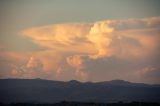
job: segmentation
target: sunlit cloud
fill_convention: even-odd
[[[81,80],[86,80],[87,78],[87,73],[82,69],[84,69],[83,62],[83,61],[81,57],[82,56],[76,55],[68,57],[67,56],[66,60],[69,65],[74,68],[75,74],[76,76],[81,78]]]
[[[111,20],[101,21],[93,23],[86,23],[80,24],[82,23],[64,24],[59,24],[41,27],[37,27],[25,30],[21,33],[25,36],[31,38],[33,42],[34,42],[40,46],[44,46],[50,49],[53,49],[61,53],[69,53],[67,52],[78,54],[86,54],[91,57],[94,58],[110,56],[115,55],[119,56],[123,55],[127,56],[142,56],[145,49],[146,53],[148,53],[151,49],[156,47],[157,45],[157,40],[159,37],[158,33],[159,31],[159,26],[160,20],[159,22],[160,17],[154,17],[150,18],[139,19],[117,20]]]
[[[160,17],[152,17],[150,18],[136,19],[116,20],[112,20],[98,21],[94,23],[74,23],[56,24],[25,29],[19,33],[20,35],[29,39],[40,47],[44,48],[45,46],[46,50],[21,53],[19,52],[13,52],[1,50],[0,55],[3,59],[7,61],[7,64],[3,66],[4,70],[12,70],[7,72],[9,73],[4,73],[0,76],[5,76],[25,77],[29,78],[40,77],[50,79],[66,80],[73,79],[77,79],[82,81],[89,80],[97,81],[104,80],[118,79],[132,80],[136,79],[136,73],[141,76],[143,72],[144,73],[149,73],[152,71],[143,71],[143,68],[149,66],[156,68],[158,67],[152,59],[158,57],[160,48],[159,41],[160,43]],[[91,77],[96,75],[96,77]]]

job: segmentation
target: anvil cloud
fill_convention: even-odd
[[[24,62],[20,63],[15,62],[15,65],[6,70],[11,70],[11,72],[3,73],[7,75],[20,76],[39,77],[51,79],[66,80],[75,79],[83,81],[91,80],[94,81],[110,80],[115,79],[121,79],[133,81],[137,82],[160,83],[160,68],[158,64],[160,61],[157,57],[159,57],[160,47],[159,43],[160,41],[160,17],[151,17],[149,18],[137,19],[115,20],[110,20],[98,21],[94,23],[72,23],[56,24],[30,28],[22,30],[20,33],[21,36],[29,38],[31,41],[41,47],[46,48],[45,50],[41,51],[25,53],[18,53],[21,55],[26,55],[22,58],[18,59]],[[15,57],[9,53],[8,54],[4,53],[11,60],[16,61],[17,57]],[[7,51],[1,51],[1,56],[3,56],[3,52]]]

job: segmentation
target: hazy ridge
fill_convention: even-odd
[[[152,85],[140,83],[133,83],[126,81],[120,80],[116,80],[100,82],[80,82],[75,80],[67,81],[69,82],[57,81],[50,80],[36,79],[0,79],[0,102],[5,103],[27,102],[40,103],[53,103],[63,101],[67,101],[88,102],[103,102],[103,103],[123,101],[126,102],[138,101],[139,102],[159,102],[160,100],[160,85]]]

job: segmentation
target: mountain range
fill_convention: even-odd
[[[101,102],[105,103],[114,102],[120,102],[118,101],[129,102],[135,101],[142,102],[159,102],[160,104],[160,85],[154,85],[139,83],[132,83],[127,81],[121,80],[116,80],[100,82],[81,82],[74,80],[64,82],[64,81],[45,80],[43,79],[0,79],[0,102],[5,103],[22,103],[26,102],[31,103],[53,103],[62,101],[66,101],[87,102]]]

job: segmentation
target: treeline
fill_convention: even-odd
[[[153,103],[139,102],[134,102],[126,103],[122,102],[112,103],[99,103],[87,102],[89,103],[81,102],[70,102],[62,101],[64,102],[54,103],[12,103],[8,104],[0,103],[0,106],[160,106],[160,103]]]

